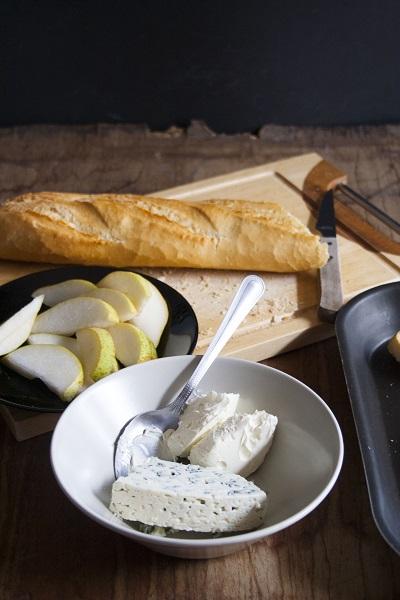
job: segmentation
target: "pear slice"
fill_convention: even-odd
[[[87,327],[107,327],[119,322],[118,316],[115,310],[112,306],[100,299],[81,296],[61,302],[39,315],[36,319],[32,331],[34,333],[53,333],[63,335],[69,335],[73,334],[78,330]]]
[[[139,329],[133,325],[128,323],[121,323],[111,326],[108,330],[112,337],[114,342],[116,357],[124,366],[128,366],[157,358],[156,350],[150,339]]]
[[[67,349],[61,346],[55,345],[36,344],[34,345],[26,345],[12,352],[2,359],[3,363],[20,374],[30,379],[37,378],[41,379],[47,386],[51,390],[57,394],[63,401],[70,401],[80,392],[83,384],[83,371],[81,363],[75,355]]]
[[[41,333],[31,334],[28,338],[28,344],[37,344],[58,345],[62,346],[66,348],[78,356],[78,350],[77,341],[75,338],[61,335],[54,334]]]
[[[88,297],[94,297],[103,300],[113,306],[117,313],[120,321],[127,321],[133,317],[137,312],[136,308],[128,296],[124,293],[118,290],[109,288],[97,288],[96,289],[87,294]]]
[[[140,311],[142,306],[151,295],[151,286],[150,282],[139,274],[126,271],[112,271],[96,284],[100,288],[109,288],[121,291],[127,295],[133,303],[137,310]]]
[[[115,351],[113,339],[109,332],[105,329],[93,327],[77,330],[78,355],[82,362],[86,381],[96,381],[118,370],[118,365],[115,355]]]
[[[166,302],[156,286],[142,276],[138,274],[127,271],[113,271],[96,284],[100,287],[108,287],[119,290],[128,295],[133,302],[138,312],[130,321],[134,325],[143,330],[157,348],[159,343],[162,333],[167,323],[169,314],[168,308]]]
[[[1,325],[0,326],[0,355],[6,354],[16,349],[26,341],[31,332],[36,317],[41,307],[44,297],[42,294],[30,302],[12,316]]]
[[[129,321],[134,325],[143,331],[153,343],[156,348],[159,343],[162,334],[168,321],[169,315],[167,304],[160,292],[154,285],[150,283],[151,288],[150,289],[151,294],[143,304],[139,312]]]
[[[32,293],[32,297],[36,297],[40,295],[44,295],[44,304],[51,307],[63,301],[80,296],[85,295],[96,288],[95,284],[89,281],[81,279],[71,279],[59,283],[39,288]]]

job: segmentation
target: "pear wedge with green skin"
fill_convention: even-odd
[[[118,364],[116,359],[113,339],[110,333],[105,329],[93,327],[77,330],[78,355],[83,365],[85,380],[88,383],[96,381],[118,370]]]
[[[44,305],[51,307],[66,300],[87,294],[97,288],[95,284],[89,281],[81,279],[71,279],[59,283],[39,288],[32,293],[32,297],[36,297],[40,295],[44,295]]]
[[[118,289],[126,294],[133,302],[138,312],[134,315],[130,321],[132,324],[143,330],[153,343],[157,347],[168,320],[169,314],[167,303],[157,288],[149,281],[137,273],[133,273],[128,271],[113,271],[96,284],[100,287],[109,287],[113,289]]]
[[[101,299],[113,306],[117,313],[120,321],[127,321],[134,317],[137,311],[133,303],[125,293],[115,289],[107,288],[97,288],[87,294],[87,296]]]
[[[83,384],[83,369],[79,360],[74,354],[64,347],[56,345],[35,344],[21,347],[4,357],[1,361],[9,368],[30,379],[37,378],[43,381],[48,388],[59,396],[63,401],[70,401],[81,391]]]
[[[61,302],[39,315],[35,320],[32,331],[34,333],[52,333],[62,335],[71,335],[80,329],[88,327],[108,327],[119,322],[118,316],[115,310],[112,306],[100,299],[81,296]]]
[[[113,271],[107,275],[96,284],[100,288],[109,288],[121,291],[127,295],[133,303],[138,312],[140,311],[143,305],[151,295],[151,286],[150,282],[139,274],[128,271]]]
[[[157,353],[153,343],[140,329],[129,323],[121,323],[111,326],[108,330],[113,339],[117,358],[124,366],[128,366],[148,361],[157,358]]]
[[[37,344],[58,345],[62,346],[66,348],[78,356],[78,349],[77,342],[76,338],[60,335],[54,334],[40,333],[35,334],[31,334],[28,338],[28,344]]]
[[[44,296],[42,295],[31,301],[2,324],[0,326],[0,355],[4,355],[15,350],[25,342],[30,334],[37,315],[42,305]]]

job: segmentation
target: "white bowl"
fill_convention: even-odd
[[[193,371],[198,361],[198,357],[180,356],[159,359],[124,369],[100,381],[83,392],[63,413],[54,432],[51,447],[51,459],[55,475],[62,489],[74,504],[97,522],[158,552],[186,558],[208,558],[229,554],[293,524],[311,512],[329,493],[339,474],[343,457],[343,442],[339,426],[332,412],[319,396],[301,382],[278,370],[252,362],[231,358],[218,358],[200,386],[203,391],[239,392],[241,396],[239,411],[263,409],[278,416],[279,420],[273,445],[264,463],[250,479],[269,494],[269,505],[264,525],[254,531],[223,537],[199,539],[187,533],[181,538],[166,538],[140,533],[113,515],[108,508],[113,480],[113,444],[123,424],[135,414],[157,408],[171,398]]]

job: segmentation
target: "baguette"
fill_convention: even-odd
[[[328,258],[327,246],[303,224],[278,204],[264,201],[256,202],[237,200],[210,200],[190,203],[145,196],[107,194],[95,195],[43,192],[26,194],[6,201],[0,208],[0,258],[12,260],[113,266],[118,267],[178,267],[289,272],[306,270],[323,266]]]

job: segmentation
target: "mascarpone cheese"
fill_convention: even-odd
[[[211,430],[197,443],[191,448],[189,459],[191,463],[205,467],[211,467],[219,469],[246,477],[255,471],[263,462],[272,442],[278,418],[264,411],[256,411],[250,414],[235,414]]]
[[[240,394],[224,393],[213,392],[193,397],[188,403],[184,411],[181,416],[177,429],[170,434],[167,439],[167,443],[172,454],[177,457],[186,457],[190,451],[191,447],[196,443],[213,428],[232,416],[236,410]]]

